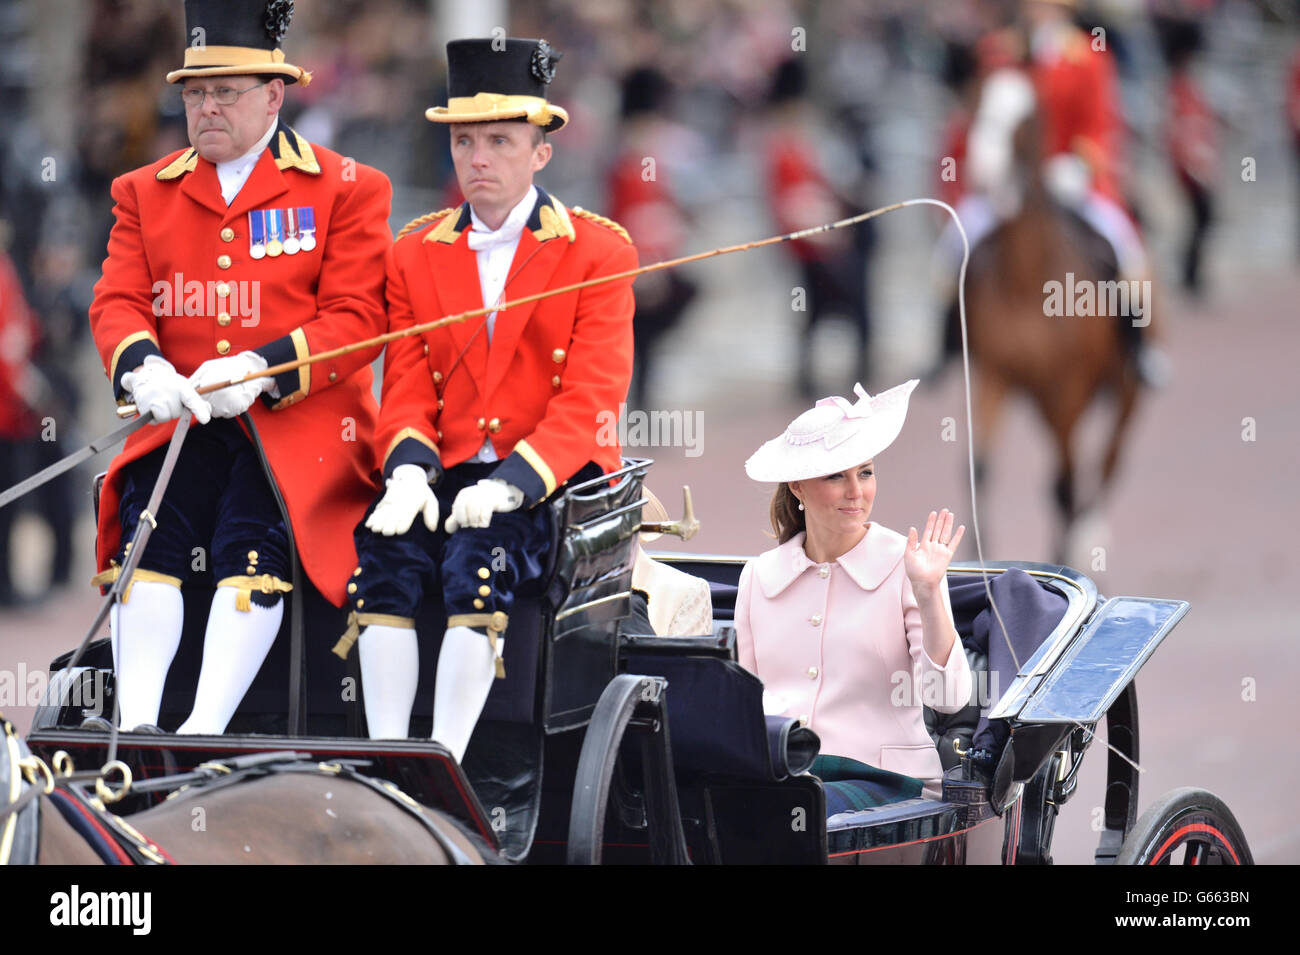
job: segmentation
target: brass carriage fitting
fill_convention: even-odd
[[[683,485],[683,516],[679,521],[642,523],[638,530],[643,533],[664,533],[677,536],[684,541],[691,539],[700,529],[700,522],[696,519],[693,507],[693,502],[689,486]]]
[[[120,760],[113,760],[104,765],[94,783],[94,787],[99,800],[103,804],[111,804],[121,800],[130,791],[133,780],[130,768]],[[122,778],[120,787],[117,791],[110,790],[105,781],[113,771],[119,773]]]

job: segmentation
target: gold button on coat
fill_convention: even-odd
[[[556,348],[552,354],[552,358],[555,363],[559,363],[563,362],[566,356],[566,353],[564,349]]]
[[[479,578],[484,580],[488,579],[490,575],[490,571],[485,567],[480,567],[477,572]]]
[[[478,588],[478,592],[480,596],[485,597],[491,595],[491,588],[487,585],[483,585]]]
[[[356,582],[348,583],[347,590],[348,594],[353,594],[357,592],[358,588]]]
[[[445,405],[445,401],[442,399],[438,399],[437,404],[437,408],[441,411]]]
[[[224,327],[231,325],[232,318],[230,314],[226,312],[220,312],[217,317],[217,324]]]
[[[473,601],[473,605],[475,609],[481,610],[485,608],[485,603],[480,598],[475,598]]]
[[[220,235],[221,239],[226,242],[232,242],[235,236],[233,228],[227,226],[221,230]]]
[[[217,257],[217,266],[222,269],[230,269],[232,262],[230,255],[223,254]]]
[[[495,434],[501,431],[501,423],[499,419],[494,417],[488,424],[488,430]]]
[[[561,383],[560,375],[552,376],[551,383],[554,388],[559,388]]]
[[[221,282],[217,284],[216,289],[218,296],[224,298],[230,296],[230,288],[229,283]]]
[[[432,377],[434,382],[441,382],[443,379],[443,374],[439,371],[433,371]]]
[[[223,356],[229,353],[231,348],[229,341],[223,339],[217,342],[216,349],[217,353]]]
[[[333,382],[337,380],[337,372],[331,371],[328,376],[329,381]]]
[[[484,430],[486,426],[486,420],[481,417],[477,419],[476,426],[478,430]]]

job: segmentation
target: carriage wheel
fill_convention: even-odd
[[[666,681],[659,677],[619,674],[606,687],[598,701],[585,735],[577,769],[570,815],[567,857],[568,864],[599,864],[611,783],[625,734],[632,730],[640,736],[645,783],[645,804],[652,862],[668,864],[690,864],[678,802],[673,770],[666,709]]]
[[[1185,787],[1164,794],[1144,813],[1126,839],[1115,861],[1119,865],[1253,865],[1253,859],[1241,828],[1224,802],[1207,790]]]

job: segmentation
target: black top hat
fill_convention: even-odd
[[[521,119],[542,127],[547,132],[556,132],[568,122],[566,110],[547,102],[546,89],[554,76],[556,63],[562,56],[543,39],[494,38],[453,40],[447,44],[448,74],[448,106],[426,109],[426,118],[435,123],[466,123]]]
[[[621,114],[623,118],[629,118],[643,114],[656,113],[664,109],[671,97],[672,91],[671,83],[665,74],[654,66],[643,66],[633,69],[624,75],[621,82]]]
[[[307,71],[286,62],[280,44],[288,28],[294,9],[293,0],[185,0],[187,35],[191,44],[185,49],[184,68],[167,73],[167,82],[176,83],[188,77],[206,76],[275,74],[283,77],[286,83],[299,82],[306,86],[312,77]]]

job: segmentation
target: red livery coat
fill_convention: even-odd
[[[475,456],[488,436],[501,461],[493,475],[523,489],[529,506],[544,498],[591,460],[608,472],[619,466],[621,455],[616,425],[620,402],[625,401],[632,367],[634,303],[630,278],[498,311],[490,347],[483,316],[390,343],[385,360],[382,403],[376,443],[386,477],[402,463],[417,463],[436,475]],[[471,221],[468,204],[428,217],[435,220],[395,242],[387,260],[387,291],[390,332],[483,306],[475,252],[467,244]],[[504,293],[506,303],[540,291],[637,268],[637,254],[624,229],[578,208],[569,210],[539,188],[537,203],[517,246]]]
[[[1122,185],[1124,132],[1116,68],[1110,52],[1104,49],[1095,49],[1090,35],[1076,28],[1071,28],[1059,54],[1050,59],[1036,60],[1028,56],[1023,35],[1011,29],[986,34],[976,46],[981,78],[1001,68],[1026,68],[1038,99],[1043,127],[1043,159],[1066,153],[1075,153],[1087,162],[1093,175],[1092,189],[1124,207]],[[945,134],[943,156],[957,158],[959,170],[965,163],[969,119],[959,116]],[[965,177],[959,175],[956,181],[942,183],[945,201],[953,202],[966,192]]]
[[[224,204],[215,166],[188,149],[116,179],[112,185],[116,220],[90,312],[92,333],[119,403],[125,399],[119,378],[150,354],[161,354],[186,376],[206,360],[255,348],[272,366],[383,333],[383,260],[392,238],[388,223],[392,187],[384,174],[305,141],[282,122],[231,206]],[[266,397],[249,409],[288,510],[302,566],[321,593],[339,606],[355,557],[351,533],[373,495],[375,405],[369,364],[378,354],[377,347],[276,376],[279,398]],[[170,440],[174,423],[135,431],[110,467],[100,506],[97,555],[99,569],[106,569],[121,545],[118,511],[123,467]],[[256,259],[250,255],[249,210],[313,208],[317,244],[313,250]]]
[[[1030,72],[1043,110],[1045,130],[1044,157],[1073,151],[1087,161],[1093,174],[1093,189],[1123,206],[1120,184],[1123,128],[1116,69],[1111,54],[1105,49],[1094,50],[1088,34],[1075,29],[1061,54],[1048,62],[1034,62]]]

